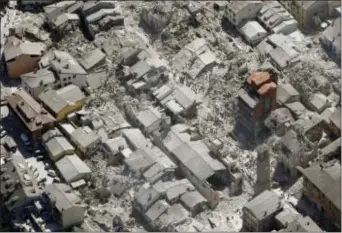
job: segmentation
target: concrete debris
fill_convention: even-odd
[[[303,23],[284,2],[246,1],[109,1],[63,1],[45,6],[42,13],[35,5],[26,5],[24,10],[13,5],[1,13],[1,48],[17,40],[43,43],[45,53],[19,57],[28,60],[15,59],[21,70],[31,58],[36,59],[35,69],[54,69],[53,63],[65,67],[51,74],[60,78],[60,83],[49,82],[49,88],[59,89],[81,79],[85,99],[82,110],[68,114],[63,120],[56,123],[57,132],[49,128],[42,141],[61,141],[62,136],[75,148],[70,155],[58,151],[57,165],[60,175],[50,163],[49,157],[35,140],[26,140],[6,103],[6,97],[17,91],[21,77],[6,78],[6,68],[1,75],[1,179],[6,181],[8,171],[2,167],[21,153],[27,161],[16,165],[16,169],[24,167],[21,186],[8,181],[5,185],[10,196],[8,203],[23,205],[34,218],[17,219],[14,223],[15,230],[32,231],[32,220],[39,225],[38,231],[55,231],[45,219],[43,213],[52,211],[37,211],[43,203],[15,202],[32,191],[38,194],[43,186],[54,183],[64,186],[63,182],[70,183],[73,193],[63,190],[66,199],[81,200],[71,208],[81,208],[72,216],[60,208],[64,221],[81,221],[71,230],[95,232],[175,231],[193,232],[214,231],[235,232],[245,230],[243,226],[256,231],[287,229],[292,231],[318,229],[312,221],[319,222],[316,218],[297,218],[296,213],[320,217],[300,199],[308,181],[299,175],[297,167],[310,168],[315,161],[322,163],[322,171],[329,170],[324,165],[340,159],[340,67],[331,57],[337,41],[332,38],[321,40],[322,32],[304,34],[296,26]],[[235,102],[238,96],[245,97],[245,103],[250,104],[260,100],[255,112],[268,112],[256,127],[261,126],[267,136],[260,147],[246,147],[234,136],[234,126],[239,122],[245,125],[254,120],[249,111],[243,112],[245,104]],[[247,97],[238,92],[256,71],[261,76],[255,80],[263,81],[262,73],[274,77],[274,104],[268,109],[269,96],[251,95]],[[70,75],[67,71],[78,60],[83,74]],[[69,53],[75,59],[60,62],[54,51]],[[331,28],[336,24],[328,20],[321,25]],[[33,94],[23,81],[22,88],[35,98]],[[33,176],[36,180],[30,185],[26,178]],[[324,51],[320,42],[327,44],[329,52]],[[319,5],[321,1],[316,1],[310,10]],[[323,225],[321,230],[330,231],[329,227]],[[10,60],[5,62],[10,71]],[[260,133],[255,133],[254,137],[261,138]]]

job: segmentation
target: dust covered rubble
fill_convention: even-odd
[[[154,9],[159,7],[153,2],[120,2],[125,20],[125,27],[121,29],[112,29],[97,34],[94,43],[85,41],[79,31],[65,36],[58,46],[77,57],[97,47],[104,48],[110,63],[116,63],[120,52],[128,48],[144,48],[148,45],[155,48],[160,56],[171,63],[172,59],[188,44],[198,38],[204,39],[207,43],[210,50],[217,59],[216,65],[192,78],[175,69],[175,78],[169,81],[179,83],[189,87],[202,97],[204,103],[199,107],[197,118],[187,120],[187,124],[197,127],[202,134],[209,138],[220,138],[224,145],[223,149],[238,165],[244,172],[246,179],[243,192],[240,196],[231,197],[225,192],[222,200],[215,210],[210,210],[200,213],[195,219],[203,225],[206,230],[238,231],[241,227],[241,209],[252,196],[252,186],[255,180],[256,153],[241,148],[229,135],[234,124],[235,100],[238,89],[251,72],[255,71],[264,63],[265,59],[247,45],[239,38],[232,38],[223,31],[221,25],[221,19],[213,11],[210,2],[198,3],[197,7],[205,9],[195,14],[195,23],[189,11],[182,3],[165,2],[164,13],[173,11],[171,22],[163,24],[158,37],[152,36],[138,26],[141,18],[140,9]],[[307,83],[303,88],[307,92],[314,92],[318,90],[324,93],[333,90],[339,89],[339,78],[340,70],[331,62],[322,58],[323,54],[315,43],[312,49],[303,50],[303,55],[300,55],[301,62],[292,67],[284,69],[281,73],[282,82],[289,82],[299,90],[302,83]],[[107,132],[123,125],[126,121],[120,108],[125,104],[130,104],[139,109],[152,104],[145,93],[134,97],[126,94],[125,88],[121,86],[117,75],[113,74],[101,90],[96,104],[90,103],[87,108],[90,112],[93,119],[99,118],[103,120]],[[92,198],[95,202],[91,203],[84,224],[84,229],[91,231],[103,231],[103,224],[110,229],[113,217],[119,215],[132,231],[144,229],[129,215],[132,210],[132,197],[139,184],[138,180],[120,199],[111,194],[106,204],[99,204],[97,198]],[[93,175],[101,187],[109,188],[102,184],[110,177],[114,177],[121,173],[122,168],[108,166],[100,151],[86,163],[95,171]],[[326,78],[313,81],[312,76],[321,76]],[[93,196],[94,190],[90,189],[85,196]],[[272,169],[275,167],[276,159],[271,157]],[[269,144],[276,143],[274,138],[269,140]]]

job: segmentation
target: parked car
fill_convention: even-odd
[[[22,133],[20,136],[21,139],[23,143],[27,146],[31,145],[30,144],[30,142],[28,136],[26,134]]]
[[[43,151],[39,149],[36,149],[35,151],[35,155],[43,155]]]
[[[2,130],[4,131],[1,131],[0,136],[2,138],[7,135],[7,134],[6,130]]]

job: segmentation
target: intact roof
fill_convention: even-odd
[[[80,61],[80,64],[87,70],[91,69],[92,68],[100,62],[105,59],[106,55],[107,54],[104,54],[100,48],[98,48],[92,51],[84,57],[82,61]]]
[[[7,97],[8,102],[12,109],[26,126],[28,127],[30,131],[34,131],[42,128],[46,124],[54,122],[55,120],[52,115],[51,115],[30,95],[25,91],[23,89],[19,89],[11,95]]]
[[[166,191],[166,196],[168,201],[170,202],[179,197],[183,194],[187,192],[189,188],[184,184],[177,184]]]
[[[194,176],[202,182],[203,182],[207,179],[214,174],[214,171],[204,159],[188,144],[186,143],[182,143],[182,144],[173,150],[172,153],[184,166],[192,172]]]
[[[47,89],[40,93],[38,97],[42,103],[46,106],[55,114],[57,114],[66,107],[68,106],[68,103],[57,94],[55,90],[49,89]]]
[[[144,171],[155,163],[155,161],[150,157],[146,151],[142,149],[138,149],[131,154],[129,158],[125,159],[124,163],[131,169],[129,170],[137,171],[141,170]]]
[[[127,148],[128,146],[126,141],[126,139],[120,136],[112,139],[110,139],[105,142],[104,143],[109,150],[114,154],[118,153],[120,147]]]
[[[305,169],[299,167],[299,171],[312,183],[332,202],[335,207],[341,210],[341,191],[340,187],[341,181],[341,177],[340,173],[341,167],[337,162],[333,167],[321,169],[319,164],[316,163]]]
[[[241,88],[238,93],[238,96],[249,108],[254,109],[254,108],[256,105],[256,101],[249,95],[245,89]]]
[[[76,205],[81,202],[81,199],[72,192],[70,192],[71,188],[65,184],[61,183],[54,183],[46,186],[44,190],[50,197],[51,199],[55,201],[55,205],[57,209],[60,213],[67,210],[72,208]]]
[[[244,207],[244,209],[246,209],[250,211],[258,220],[260,220],[264,219],[273,214],[279,210],[282,209],[281,201],[278,195],[272,191],[268,190],[266,190],[260,194],[247,203]]]
[[[53,22],[56,27],[57,25],[57,27],[68,21],[77,21],[79,20],[79,16],[77,14],[69,13],[64,13],[62,14],[57,17],[56,18]]]
[[[70,154],[70,151],[74,151],[75,150],[74,148],[65,137],[54,137],[45,144],[46,147],[48,151],[53,158],[62,154],[63,153],[68,151]]]
[[[145,213],[145,217],[149,220],[147,221],[153,222],[159,218],[169,207],[169,204],[164,200],[159,200],[151,206]]]
[[[244,35],[247,39],[247,40],[251,40],[256,36],[264,34],[265,35],[267,34],[266,30],[256,21],[249,21],[243,25],[240,29],[240,30]]]
[[[157,147],[152,147],[154,148],[147,148],[143,150],[146,150],[153,160],[159,164],[164,168],[172,168],[177,166],[172,162],[172,161],[162,150]]]
[[[322,232],[322,230],[309,216],[303,217],[302,216],[298,218],[289,223],[287,227],[286,226],[285,231],[292,232]]]
[[[52,138],[58,136],[63,136],[59,129],[55,127],[56,128],[53,128],[49,130],[42,135],[42,138],[43,142],[46,142]]]
[[[55,78],[53,72],[50,71],[46,69],[41,69],[36,71],[24,74],[20,76],[22,81],[23,82],[24,82],[31,88],[36,88],[47,84],[51,84],[55,82]]]
[[[190,191],[192,192],[187,192],[181,196],[181,200],[183,204],[191,210],[198,204],[205,202],[206,202],[206,199],[197,191]]]
[[[185,86],[177,86],[174,91],[175,100],[185,109],[186,109],[193,105],[192,104],[196,102],[197,98],[197,95],[189,88]]]
[[[282,104],[288,103],[291,97],[298,96],[299,96],[299,92],[290,84],[288,83],[286,84],[282,84],[278,85],[277,92],[277,101],[278,101]]]
[[[295,115],[295,118],[297,118],[306,112],[307,110],[303,104],[301,102],[297,101],[298,102],[289,103],[284,105]]]
[[[66,181],[69,182],[75,181],[74,179],[81,174],[90,174],[91,172],[90,168],[76,155],[67,155],[55,163],[58,169]]]
[[[80,128],[76,128],[71,134],[71,137],[78,143],[80,144],[82,148],[86,148],[91,145],[95,142],[100,140],[101,137],[100,136],[95,133],[97,132],[92,131],[89,133],[85,132],[84,129]]]
[[[75,59],[75,58],[71,56],[68,52],[55,50],[54,53],[55,59],[49,62],[51,66],[57,73],[72,74],[87,74],[87,73],[78,63]]]
[[[66,86],[58,90],[56,90],[57,95],[59,95],[62,99],[70,104],[72,104],[84,99],[85,99],[85,95],[84,94],[78,86],[72,84],[67,86]]]
[[[146,148],[150,143],[142,133],[139,129],[135,128],[131,128],[133,129],[126,129],[122,130],[123,135],[126,139],[134,148],[135,149]]]
[[[227,8],[229,9],[236,14],[240,12],[242,10],[247,6],[252,3],[257,3],[261,4],[263,2],[259,1],[230,1],[228,5],[227,3]]]
[[[156,108],[150,107],[149,108],[138,113],[137,118],[138,121],[146,128],[150,126],[157,121],[160,120],[162,115],[161,114]]]
[[[6,61],[10,60],[18,56],[23,55],[32,55],[41,56],[45,50],[44,44],[40,43],[22,42],[18,45],[14,45],[10,46],[8,45],[4,47],[4,54]]]

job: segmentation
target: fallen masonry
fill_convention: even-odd
[[[7,231],[107,231],[164,231],[187,232],[218,231],[230,232],[245,231],[340,231],[340,101],[340,69],[337,57],[339,53],[339,15],[336,1],[309,1],[305,3],[281,1],[105,1],[23,1],[5,3],[1,10],[1,54],[3,62],[0,84],[1,92],[1,211],[0,229]]]

